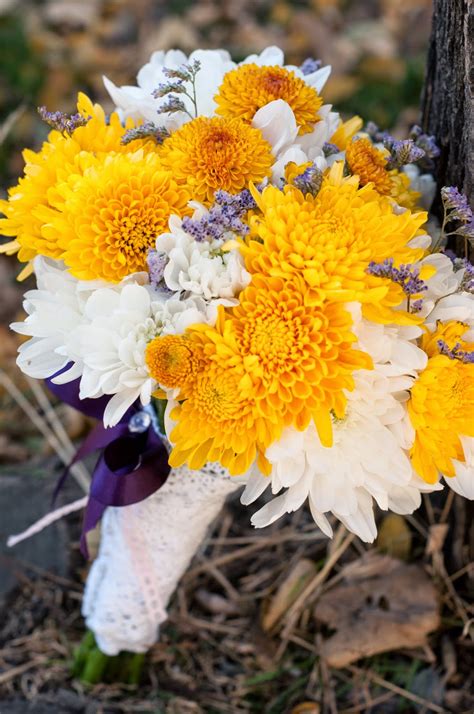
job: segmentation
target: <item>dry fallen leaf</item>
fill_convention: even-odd
[[[426,635],[439,627],[439,618],[437,594],[433,583],[419,565],[407,565],[391,557],[369,553],[342,570],[343,583],[327,591],[320,599],[315,608],[315,618],[337,631],[323,643],[321,654],[330,666],[338,668],[343,667],[363,657],[401,648],[413,648],[426,645]]]
[[[287,611],[290,606],[296,599],[310,578],[315,574],[316,566],[314,562],[308,559],[303,558],[297,562],[295,566],[291,569],[282,583],[268,604],[262,618],[262,627],[265,632],[269,631]]]
[[[319,704],[320,703],[308,701],[307,702],[303,702],[297,705],[291,710],[291,714],[320,714],[321,708]]]

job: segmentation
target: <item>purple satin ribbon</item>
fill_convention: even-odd
[[[143,433],[131,433],[128,426],[131,417],[142,409],[134,404],[114,427],[105,428],[102,423],[103,414],[110,397],[106,396],[95,399],[79,399],[79,379],[60,385],[51,382],[55,375],[45,381],[49,388],[60,400],[89,416],[101,421],[90,433],[57,483],[53,497],[53,501],[62,487],[72,465],[83,459],[94,451],[103,450],[93,472],[89,498],[85,512],[81,537],[81,551],[85,557],[89,557],[87,545],[86,534],[96,526],[108,506],[120,507],[130,505],[144,500],[164,484],[170,471],[166,447],[152,425]],[[57,373],[61,373],[68,369],[69,365]]]

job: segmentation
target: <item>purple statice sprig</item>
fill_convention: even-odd
[[[151,121],[147,121],[140,125],[129,129],[125,132],[121,139],[121,144],[126,145],[137,139],[141,139],[152,138],[160,145],[164,140],[170,136],[170,132],[164,126],[160,127],[156,125]]]
[[[249,190],[244,190],[238,194],[233,195],[223,190],[215,192],[215,203],[201,219],[195,219],[188,217],[182,219],[182,229],[198,242],[222,239],[226,234],[231,233],[243,236],[248,234],[249,226],[241,220],[246,212],[257,206]]]
[[[366,132],[374,142],[383,144],[386,149],[390,152],[387,169],[400,168],[404,165],[411,163],[416,164],[421,169],[427,171],[432,171],[434,166],[434,159],[438,157],[440,153],[440,149],[437,145],[434,137],[424,133],[419,126],[415,125],[410,131],[408,139],[402,140],[398,140],[386,131],[381,131],[377,125],[373,122],[367,122],[365,129]]]
[[[467,351],[462,349],[462,345],[460,343],[456,343],[451,349],[448,345],[443,339],[436,341],[441,355],[444,355],[448,357],[453,360],[458,360],[466,364],[474,364],[474,351]]]
[[[441,196],[444,212],[444,216],[440,236],[442,239],[451,235],[456,235],[464,238],[464,247],[465,257],[468,258],[468,244],[474,245],[474,215],[466,196],[459,191],[455,186],[441,188]],[[446,227],[454,223],[454,227],[451,231],[446,231]]]
[[[394,140],[391,145],[390,150],[390,156],[387,163],[387,170],[398,169],[408,164],[415,164],[425,156],[425,151],[414,143],[413,139],[409,139],[405,140]]]
[[[338,154],[341,150],[337,145],[329,142],[325,142],[322,148],[323,153],[325,158]]]
[[[194,60],[192,63],[183,65],[176,69],[164,68],[163,72],[169,81],[161,84],[151,93],[154,98],[160,98],[167,97],[167,101],[162,105],[158,111],[159,114],[168,113],[184,112],[193,120],[198,114],[197,106],[196,79],[197,74],[201,68],[201,64],[199,60]],[[178,95],[184,95],[190,99],[194,108],[194,117],[188,110],[183,100]]]
[[[294,178],[293,185],[305,195],[308,193],[315,197],[320,191],[323,179],[323,172],[314,164],[308,167],[300,174]]]
[[[168,261],[167,255],[154,249],[152,249],[148,252],[146,260],[148,268],[149,277],[151,285],[156,288],[163,278],[165,268]]]
[[[393,258],[389,258],[380,263],[373,261],[370,262],[366,272],[374,276],[382,278],[387,278],[400,286],[407,297],[408,301],[408,309],[415,312],[419,312],[422,308],[422,301],[418,298],[410,307],[410,300],[411,296],[420,294],[428,289],[427,285],[419,276],[419,270],[413,267],[409,264],[403,264],[397,269],[393,263]]]
[[[91,117],[86,117],[78,113],[71,115],[59,111],[51,112],[48,111],[45,106],[39,106],[37,110],[42,120],[46,122],[49,126],[65,135],[72,135],[77,128],[87,124]]]
[[[307,57],[300,66],[300,69],[303,75],[308,75],[314,73],[322,67],[322,60],[313,58],[311,57]]]

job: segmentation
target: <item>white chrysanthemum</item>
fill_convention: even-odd
[[[402,170],[410,179],[410,188],[415,191],[419,192],[421,195],[419,201],[420,206],[426,210],[429,210],[433,202],[436,191],[436,183],[431,173],[422,173],[418,167],[414,164],[408,164],[403,167]]]
[[[47,378],[65,368],[68,363],[72,363],[71,368],[61,375],[61,381],[70,381],[80,376],[82,372],[82,363],[80,357],[75,353],[69,339],[72,332],[85,320],[84,313],[84,305],[94,290],[105,285],[102,281],[79,281],[68,272],[63,263],[42,257],[36,257],[34,261],[37,288],[26,292],[23,305],[28,317],[22,322],[15,322],[10,326],[15,332],[32,338],[20,346],[17,360],[17,364],[24,373],[35,378]]]
[[[427,359],[426,353],[415,344],[422,333],[422,328],[414,325],[403,326],[399,325],[384,325],[372,322],[362,317],[360,303],[351,303],[346,306],[353,319],[353,332],[357,336],[359,349],[370,354],[377,369],[387,376],[398,377],[405,377],[403,382],[405,386],[398,388],[405,389],[411,387],[412,378],[417,376],[417,373],[426,367]]]
[[[362,370],[356,373],[356,389],[348,395],[347,416],[342,420],[335,419],[333,424],[334,442],[331,448],[323,447],[313,424],[302,433],[292,427],[285,429],[280,440],[267,449],[266,456],[272,465],[272,473],[268,478],[254,472],[242,497],[243,504],[251,503],[269,484],[274,495],[285,489],[284,493],[273,499],[252,517],[252,522],[257,528],[269,525],[284,514],[299,509],[308,498],[311,512],[316,523],[329,537],[333,533],[326,514],[331,513],[364,541],[372,543],[377,533],[373,510],[373,499],[383,509],[405,514],[413,512],[420,505],[420,491],[425,487],[414,475],[407,453],[396,437],[397,425],[403,421],[405,409],[397,399],[398,380],[389,378],[377,371]]]
[[[217,300],[210,304],[199,298],[181,299],[157,294],[149,285],[127,284],[119,291],[109,288],[97,289],[87,300],[84,311],[87,323],[79,326],[71,335],[75,352],[82,358],[83,368],[80,389],[80,398],[95,398],[104,395],[112,395],[104,413],[104,425],[109,426],[116,424],[131,405],[139,399],[143,405],[148,404],[157,383],[148,373],[145,360],[145,350],[148,343],[158,335],[180,333],[193,323],[214,323],[217,315]]]
[[[453,264],[448,256],[442,253],[434,253],[428,255],[413,266],[420,270],[430,267],[435,271],[432,276],[424,280],[428,289],[422,293],[422,308],[418,314],[423,317],[428,316],[433,310],[436,304],[440,299],[457,291],[460,285],[464,271],[455,272],[453,268]]]
[[[339,125],[340,117],[338,113],[331,111],[331,105],[323,105],[318,112],[319,120],[312,131],[301,136],[298,135],[298,127],[294,113],[289,104],[281,99],[270,102],[256,112],[252,121],[252,125],[261,131],[262,135],[271,145],[276,161],[272,168],[272,183],[278,186],[284,175],[285,166],[290,162],[301,164],[310,161],[314,162],[320,170],[324,171],[328,165],[323,152],[323,145],[329,141]]]
[[[214,98],[226,72],[236,67],[226,50],[197,50],[186,56],[181,50],[170,50],[166,52],[158,51],[153,53],[149,62],[142,67],[137,76],[137,86],[126,86],[118,87],[104,76],[104,85],[123,118],[131,117],[136,120],[141,119],[165,126],[169,129],[175,129],[189,120],[189,116],[182,112],[171,114],[157,114],[161,107],[167,101],[167,97],[155,99],[151,94],[161,84],[166,84],[170,81],[164,73],[164,69],[179,69],[184,65],[197,60],[201,63],[201,68],[196,77],[196,94],[198,115],[213,116],[216,108]],[[191,99],[183,94],[179,94],[180,98],[192,116],[195,111]]]
[[[250,281],[250,276],[244,266],[244,262],[239,250],[233,249],[226,252],[221,249],[226,241],[222,239],[197,241],[182,229],[182,220],[176,216],[172,216],[169,222],[170,232],[159,236],[156,242],[156,250],[166,261],[163,273],[164,282],[169,289],[175,292],[184,293],[186,297],[197,296],[203,298],[207,301],[219,298],[227,299],[229,305],[238,303],[234,299],[238,294]],[[203,208],[196,208],[193,217],[194,221],[200,219],[208,212]]]
[[[455,320],[463,322],[469,325],[470,329],[469,333],[465,334],[463,338],[469,341],[474,340],[474,297],[471,293],[465,292],[455,292],[440,299],[436,302],[435,306],[425,319],[426,326],[432,331],[436,328],[436,321],[445,322]]]

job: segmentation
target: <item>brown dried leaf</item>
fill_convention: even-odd
[[[268,632],[285,613],[300,593],[311,577],[315,575],[316,566],[314,562],[308,559],[303,558],[297,562],[295,566],[291,569],[271,600],[267,605],[267,607],[262,617],[262,627],[264,631]]]
[[[338,668],[343,667],[364,657],[401,648],[413,648],[426,645],[426,635],[439,627],[438,601],[435,587],[422,568],[416,565],[406,565],[393,558],[370,553],[343,569],[344,583],[329,590],[321,597],[315,608],[315,618],[335,629],[336,633],[323,643],[321,653],[329,665]]]
[[[297,705],[291,710],[291,714],[320,714],[321,708],[319,704],[320,703],[308,701],[307,702],[303,702]]]

